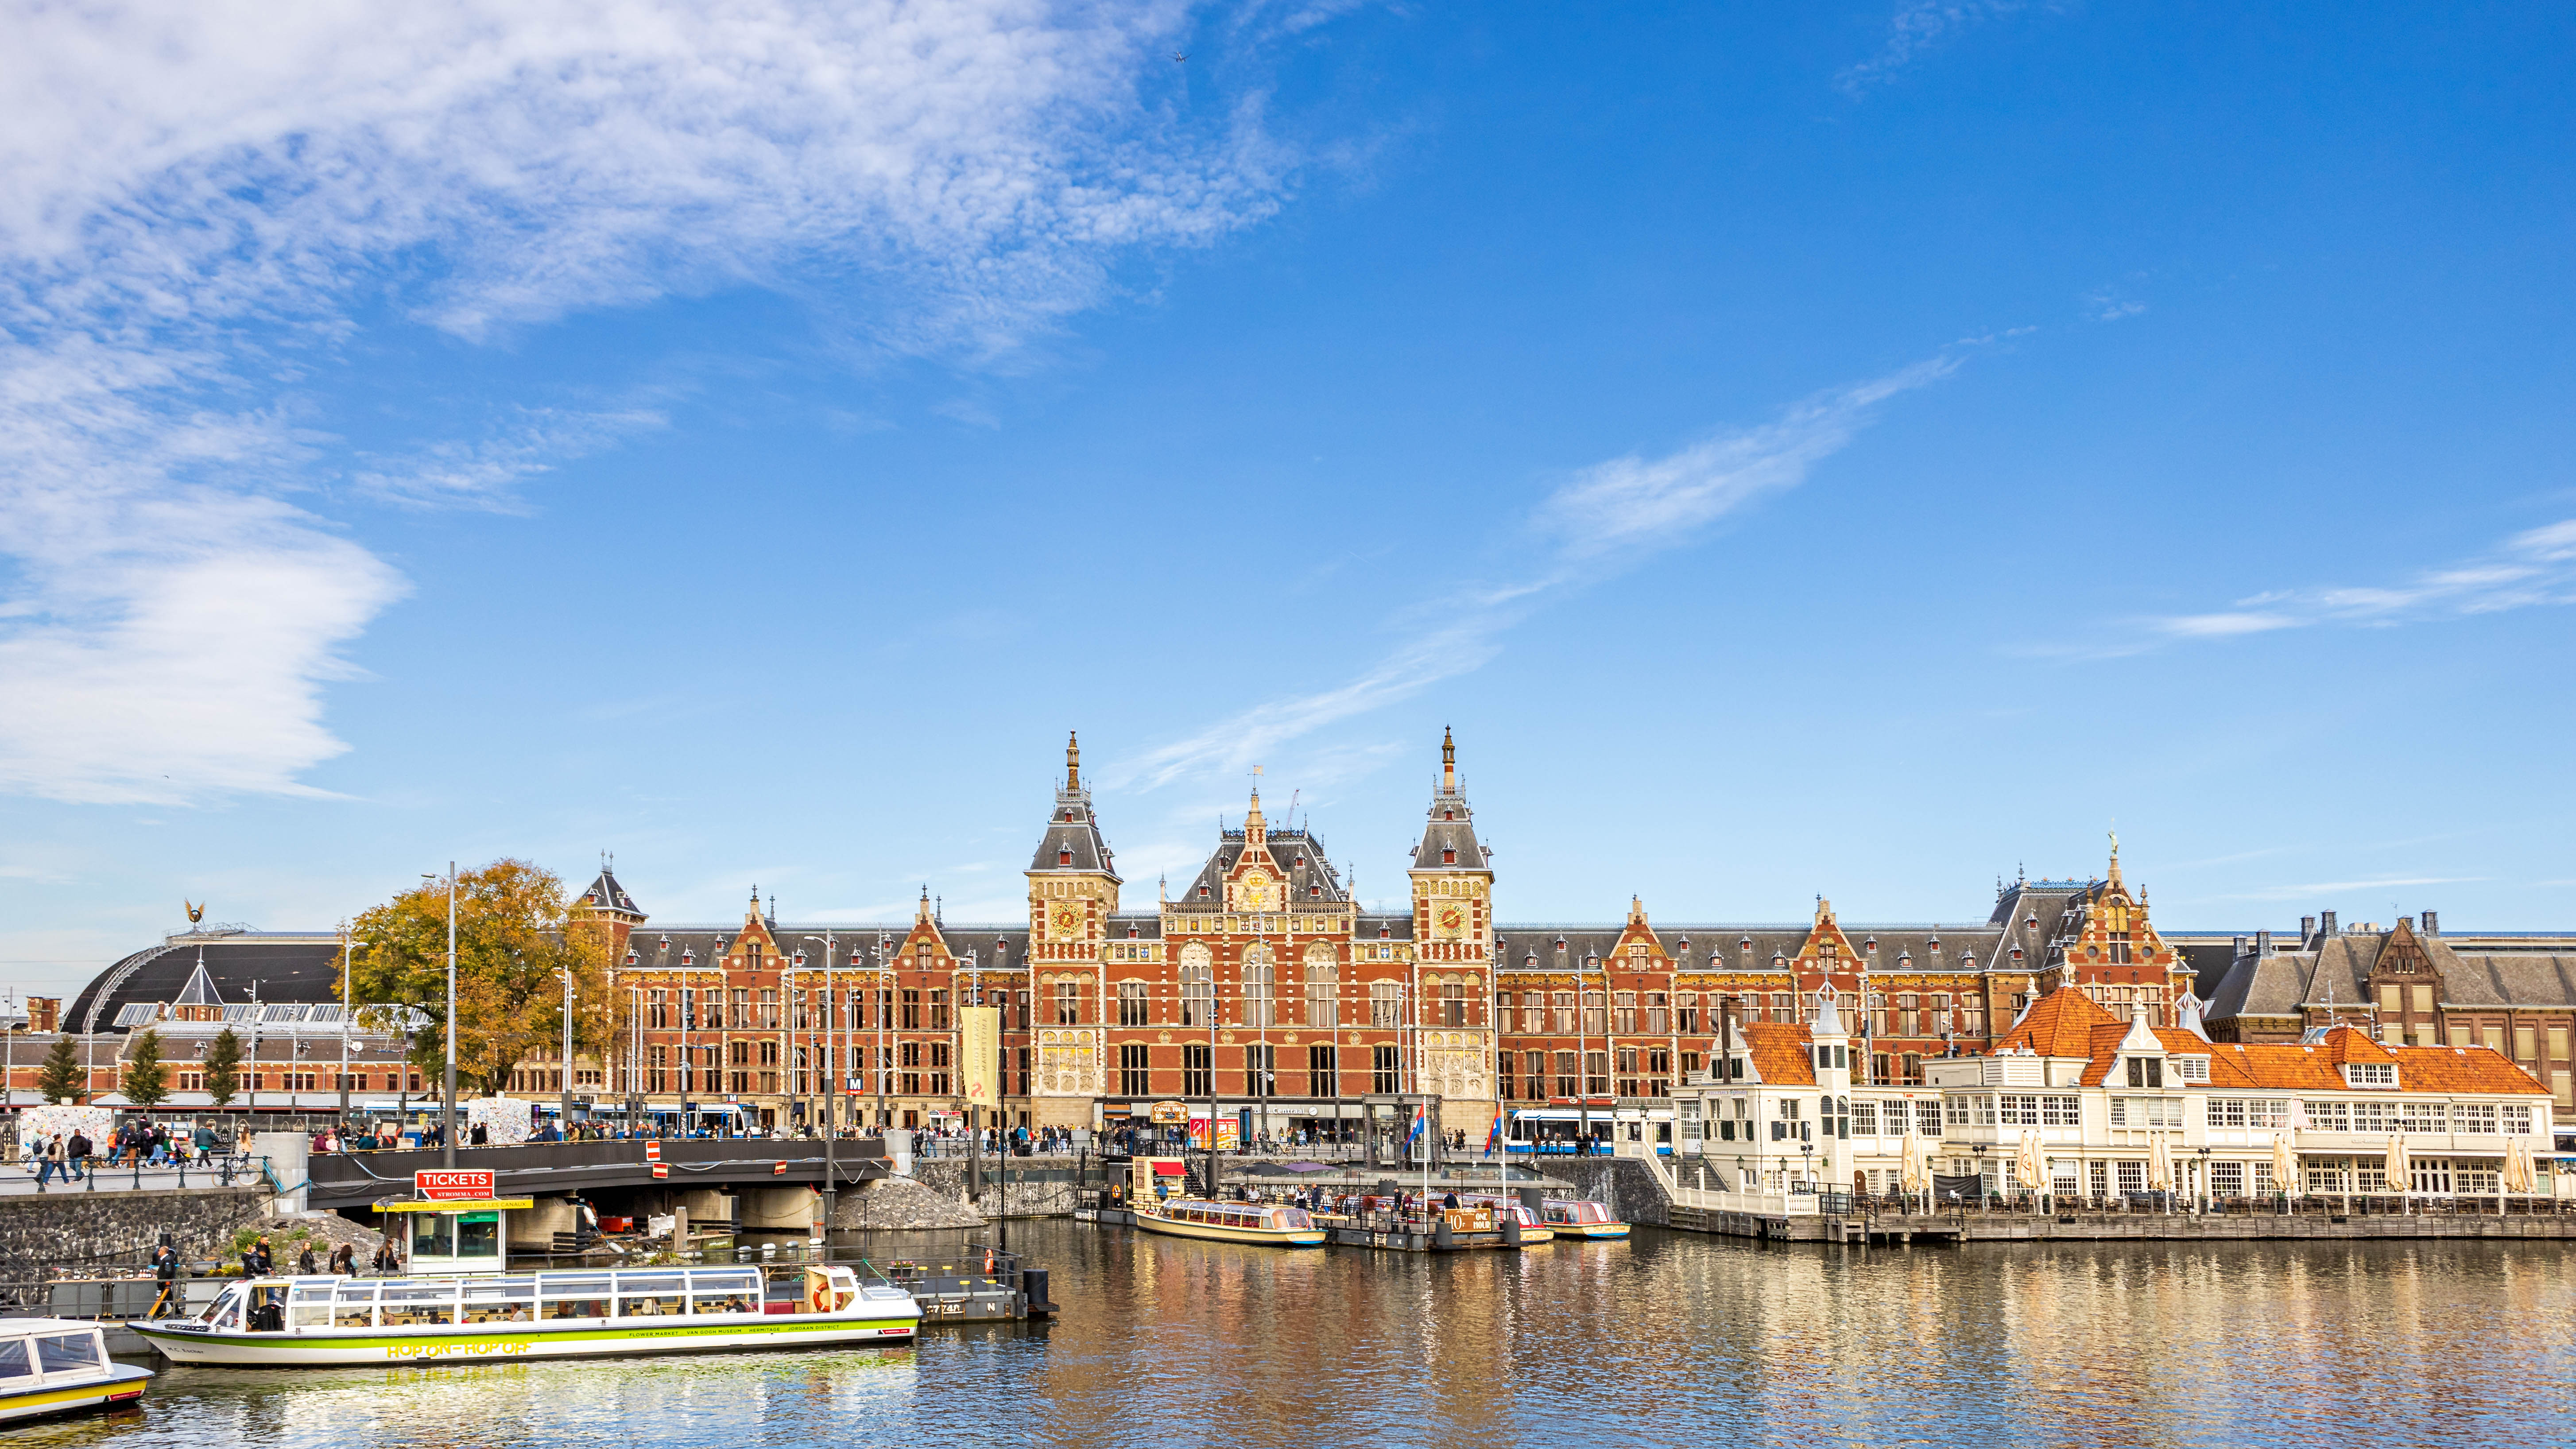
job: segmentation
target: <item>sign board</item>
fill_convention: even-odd
[[[1000,1008],[986,1006],[968,1006],[960,1009],[961,1045],[961,1086],[966,1105],[972,1108],[989,1108],[997,1105],[997,1082],[999,1056]]]
[[[496,1195],[496,1173],[489,1169],[459,1169],[455,1170],[421,1170],[415,1172],[415,1192],[418,1197],[429,1200],[470,1199],[489,1199]]]
[[[1239,1118],[1230,1115],[1215,1119],[1215,1151],[1235,1151],[1240,1149]],[[1208,1147],[1210,1120],[1204,1113],[1189,1118],[1189,1133],[1192,1146],[1203,1150]]]
[[[1154,1104],[1151,1110],[1151,1121],[1158,1125],[1179,1125],[1189,1120],[1190,1112],[1188,1104],[1177,1101],[1164,1101]]]

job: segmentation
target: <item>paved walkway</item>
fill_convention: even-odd
[[[139,1173],[140,1190],[157,1191],[221,1187],[227,1185],[219,1167],[191,1165],[183,1175],[178,1169],[145,1167]],[[44,1194],[137,1191],[138,1175],[131,1166],[104,1169],[94,1174],[95,1186],[88,1180],[67,1182],[58,1175],[45,1185]],[[38,1190],[33,1171],[0,1166],[0,1197],[36,1196]],[[249,1186],[263,1181],[255,1165],[247,1169],[236,1168],[231,1175],[231,1186]]]

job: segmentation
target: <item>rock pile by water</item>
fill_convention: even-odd
[[[842,1193],[833,1225],[838,1228],[868,1230],[917,1230],[977,1227],[984,1219],[967,1205],[908,1178],[892,1177],[870,1182],[862,1191]]]

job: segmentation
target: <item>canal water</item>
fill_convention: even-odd
[[[1062,1317],[1052,1325],[929,1330],[914,1350],[334,1371],[163,1370],[141,1415],[17,1431],[13,1444],[153,1446],[785,1446],[993,1443],[1318,1446],[1357,1444],[1712,1444],[2244,1445],[2249,1443],[2567,1445],[2576,1433],[2576,1246],[2473,1244],[1786,1248],[1642,1229],[1634,1242],[1439,1256],[1238,1248],[1052,1222],[1014,1226],[1013,1242],[1051,1270]],[[905,1245],[935,1261],[955,1235]]]

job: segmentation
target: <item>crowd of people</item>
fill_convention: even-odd
[[[248,1129],[233,1133],[203,1122],[177,1125],[135,1118],[119,1124],[107,1134],[104,1150],[77,1126],[67,1133],[27,1134],[19,1143],[20,1164],[42,1187],[54,1180],[79,1183],[90,1173],[137,1166],[166,1167],[209,1164],[225,1152],[248,1152]]]

